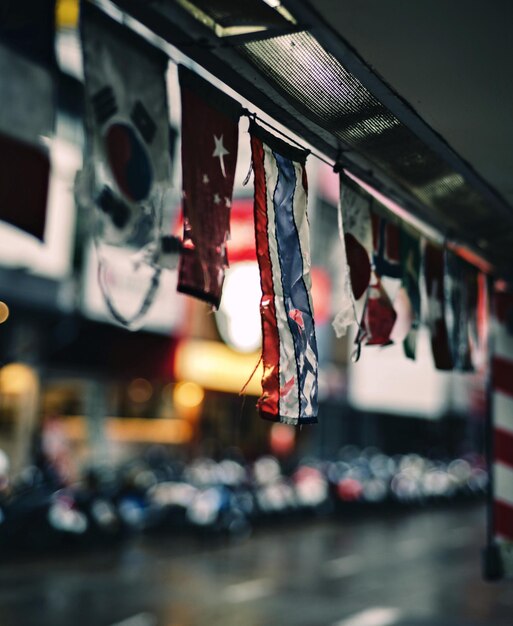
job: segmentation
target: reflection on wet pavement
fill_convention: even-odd
[[[4,563],[0,570],[0,626],[282,626],[473,626],[511,626],[513,601],[507,582],[493,585],[481,581],[480,553],[484,540],[484,510],[479,506],[443,509],[355,517],[327,522],[316,522],[262,529],[248,540],[232,543],[212,543],[168,538],[135,541],[116,551],[74,555],[36,561]]]

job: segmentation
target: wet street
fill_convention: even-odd
[[[491,584],[481,581],[480,552],[484,542],[484,510],[479,506],[445,509],[437,509],[312,522],[259,529],[250,539],[224,545],[172,538],[138,540],[115,552],[74,555],[5,564],[0,569],[0,626],[419,626],[511,626],[513,622],[513,595],[510,583]]]

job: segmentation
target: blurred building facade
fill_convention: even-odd
[[[77,24],[77,2],[58,2],[56,133],[50,144],[52,170],[44,244],[4,223],[0,223],[0,266],[1,298],[9,305],[10,315],[0,329],[0,446],[8,452],[15,470],[26,464],[45,425],[58,417],[77,464],[123,458],[150,444],[168,445],[188,455],[216,455],[235,445],[251,458],[276,446],[276,428],[258,419],[254,404],[260,392],[258,290],[253,234],[251,190],[242,184],[250,159],[244,128],[236,185],[229,256],[232,264],[226,280],[225,303],[217,314],[210,314],[205,305],[176,294],[176,272],[165,271],[158,296],[141,330],[134,334],[118,326],[111,318],[97,283],[97,259],[91,235],[91,216],[77,210],[74,187],[76,172],[82,167],[83,134],[82,73]],[[458,380],[456,375],[436,375],[428,354],[413,365],[392,349],[368,349],[357,366],[350,362],[351,338],[336,339],[330,323],[337,310],[337,284],[341,281],[337,224],[338,176],[314,159],[309,162],[314,298],[320,354],[320,425],[293,434],[293,452],[332,456],[346,443],[370,444],[403,452],[408,446],[450,448],[467,435],[472,441],[483,409],[483,378]],[[130,275],[132,259],[121,251],[113,261],[114,294],[121,307],[131,307],[142,298],[149,277]],[[174,157],[173,188],[166,207],[170,231],[180,232],[180,165]],[[173,137],[178,137],[179,109],[176,69],[171,66],[168,79]],[[233,283],[234,299],[230,302],[229,285]],[[241,283],[248,291],[240,295]],[[179,155],[179,141],[173,153]]]

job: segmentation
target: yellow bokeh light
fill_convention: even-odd
[[[202,387],[193,382],[180,382],[175,387],[173,397],[175,406],[180,409],[192,409],[200,406],[204,399],[204,391]]]
[[[3,367],[0,371],[0,393],[18,395],[28,392],[34,389],[37,383],[37,377],[33,369],[26,365],[19,363],[12,363]]]
[[[220,342],[199,340],[185,340],[180,342],[176,350],[175,363],[175,373],[176,377],[183,380],[192,381],[204,388],[238,394],[245,386],[245,394],[259,396],[262,391],[261,382],[263,370],[259,352],[244,354],[238,353]],[[256,363],[258,367],[254,372]]]
[[[5,302],[0,301],[0,324],[4,323],[8,318],[10,313],[8,306],[4,303]]]
[[[56,21],[58,26],[62,28],[76,28],[78,24],[79,14],[79,0],[57,0],[56,9]]]

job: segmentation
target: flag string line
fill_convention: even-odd
[[[453,240],[446,234],[433,227],[401,207],[400,211],[392,209],[388,203],[384,204],[370,191],[371,185],[362,185],[362,181],[356,176],[352,174],[350,167],[341,164],[338,160],[333,163],[319,154],[307,148],[300,142],[247,108],[243,108],[242,115],[264,124],[274,132],[332,168],[335,173],[343,172],[349,175],[360,187],[373,195],[378,202],[401,222],[407,224],[425,238],[447,249],[451,249],[456,254],[485,273],[491,273],[492,269],[489,263],[465,245]],[[408,219],[403,213],[408,213]]]
[[[424,237],[440,246],[440,240],[444,240],[442,246],[450,249],[456,254],[485,273],[490,274],[494,268],[480,255],[467,245],[451,239],[444,233],[415,216],[416,227],[400,214],[405,211],[409,213],[406,209],[401,209],[401,213],[395,211],[388,206],[384,207],[403,222],[408,223]],[[163,51],[173,65],[178,66],[184,62],[173,57],[172,50],[177,48],[155,33],[143,24],[142,28],[135,28],[133,24],[134,20],[140,26],[139,22],[128,13],[112,3],[112,0],[89,0],[100,8],[112,18],[143,37],[153,45]],[[335,173],[342,171],[352,175],[351,169],[347,162],[339,162],[339,157],[334,163],[318,153],[307,148],[303,144],[247,108],[243,107],[242,115],[258,121],[317,159],[332,168]],[[441,234],[439,238],[428,235],[425,230],[434,230]],[[360,180],[356,180],[357,184],[364,189]],[[341,149],[339,156],[348,151]],[[111,11],[106,10],[107,6],[111,6]],[[196,72],[195,68],[191,66],[190,70]],[[211,78],[203,77],[210,82]]]
[[[244,395],[247,388],[257,371],[259,366],[263,359],[263,354],[261,354],[260,357],[253,370],[245,384],[243,386],[239,393],[239,397],[240,396]]]
[[[337,164],[330,161],[319,154],[307,148],[300,142],[276,127],[271,123],[262,118],[256,113],[251,111],[244,107],[241,114],[253,120],[258,120],[262,124],[266,126],[281,136],[297,146],[309,154],[321,161],[335,170]]]

